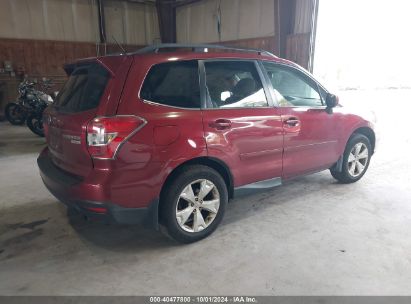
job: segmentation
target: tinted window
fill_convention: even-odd
[[[173,62],[158,64],[151,68],[145,80],[141,90],[140,97],[146,100],[172,106],[188,108],[200,108],[200,93],[199,82],[198,65],[196,61],[183,61],[181,62]]]
[[[289,68],[284,67],[268,62],[262,62],[265,68],[272,84],[279,105],[284,107],[291,106],[307,106],[314,107],[323,105],[315,83],[310,79],[299,71]]]
[[[74,70],[60,92],[56,99],[55,104],[59,109],[72,112],[78,112],[96,108],[99,104],[102,95],[109,79],[109,73],[100,64],[92,64],[78,67]]]
[[[253,62],[237,61],[213,61],[211,62],[205,62],[206,81],[207,93],[207,107],[216,108],[225,108],[242,107],[246,108],[255,107],[267,107],[268,103],[266,97],[260,78],[255,65]]]

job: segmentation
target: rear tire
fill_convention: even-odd
[[[333,177],[340,182],[346,184],[355,182],[359,180],[363,177],[367,170],[370,163],[371,157],[371,145],[369,139],[365,135],[359,134],[353,134],[349,140],[346,146],[343,156],[342,170],[338,172],[335,166],[330,168],[330,172]]]
[[[8,103],[5,108],[5,116],[8,121],[13,125],[21,125],[25,123],[27,114],[26,113],[22,106],[16,103]]]
[[[167,229],[168,234],[174,239],[182,243],[190,243],[198,241],[208,236],[213,233],[223,218],[228,200],[228,194],[227,187],[222,177],[215,170],[203,165],[194,165],[182,168],[171,183],[169,183],[163,191],[160,203],[160,219]]]

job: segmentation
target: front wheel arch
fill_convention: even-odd
[[[356,134],[361,134],[365,136],[369,139],[371,146],[371,155],[373,155],[375,151],[376,139],[375,132],[369,127],[361,127],[357,129],[356,129],[350,137],[347,142]]]
[[[333,171],[341,172],[342,168],[342,161],[344,154],[345,149],[347,145],[353,137],[357,134],[361,134],[367,137],[370,142],[371,146],[371,156],[373,155],[375,151],[376,139],[375,132],[369,127],[359,127],[353,131],[346,141],[340,156],[336,163],[334,163],[332,167],[329,169],[335,170]]]

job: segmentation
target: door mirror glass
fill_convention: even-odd
[[[338,96],[328,93],[326,97],[326,104],[328,108],[333,108],[337,106],[339,102],[339,100]]]

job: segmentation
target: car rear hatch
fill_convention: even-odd
[[[86,59],[64,66],[69,77],[56,98],[55,102],[45,113],[44,122],[50,157],[56,166],[72,174],[85,177],[93,169],[93,162],[87,148],[87,124],[95,117],[115,115],[126,77],[133,59],[129,56],[111,56],[99,58]]]

